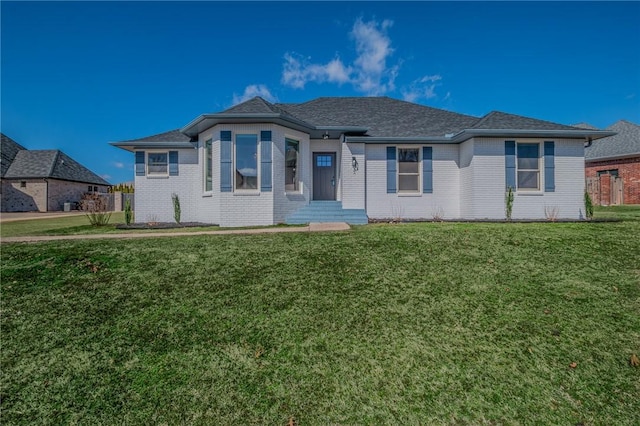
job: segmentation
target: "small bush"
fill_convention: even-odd
[[[86,193],[82,198],[80,202],[80,210],[84,212],[91,225],[96,226],[104,226],[108,224],[110,220],[112,212],[109,209],[109,204],[106,196],[96,193]]]
[[[507,220],[511,220],[512,216],[512,212],[514,199],[513,188],[509,186],[506,193],[505,198],[505,208],[506,218]]]
[[[586,218],[590,220],[593,218],[594,210],[592,201],[590,196],[588,192],[586,191],[585,190],[584,196],[585,214]]]
[[[130,199],[126,199],[125,202],[125,207],[124,211],[125,217],[125,222],[128,227],[131,223],[133,218],[133,214],[131,206],[131,202]]]
[[[180,223],[181,215],[181,210],[179,198],[177,194],[173,192],[172,197],[173,204],[174,210],[174,217],[175,221],[179,224]]]

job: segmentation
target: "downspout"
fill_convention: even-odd
[[[45,183],[45,212],[48,212],[49,210],[48,186],[48,182],[49,183],[47,178],[43,178],[43,180]]]
[[[584,148],[589,148],[592,144],[593,141],[591,137],[588,137],[587,140],[586,145],[585,143]]]

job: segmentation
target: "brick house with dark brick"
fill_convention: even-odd
[[[593,141],[591,145],[585,148],[585,171],[587,182],[587,187],[594,203],[598,205],[629,204],[640,204],[640,126],[625,120],[621,120],[605,129],[615,132],[615,135]]]
[[[5,212],[42,211],[62,211],[65,203],[77,203],[86,192],[106,192],[111,184],[61,151],[57,150],[29,150],[5,135],[1,134],[1,163],[0,176],[1,198],[0,211]]]

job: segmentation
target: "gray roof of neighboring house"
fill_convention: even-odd
[[[0,149],[0,177],[4,177],[11,164],[14,160],[16,156],[21,150],[27,149],[24,147],[5,135],[0,133],[1,144]]]
[[[583,129],[594,130],[599,130],[598,128],[590,124],[585,122],[581,122],[573,125],[571,126]]]
[[[32,150],[22,149],[16,155],[3,177],[9,179],[49,178],[102,185],[109,185],[108,182],[77,162],[61,151],[57,150]]]
[[[606,129],[617,133],[615,135],[607,137],[594,141],[589,147],[585,149],[585,160],[592,161],[604,159],[627,157],[640,155],[640,126],[625,120],[620,120]]]

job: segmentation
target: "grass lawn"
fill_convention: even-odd
[[[530,424],[636,425],[640,423],[640,368],[629,366],[630,355],[640,351],[640,220],[611,223],[458,224],[438,223],[363,226],[344,233],[319,233],[183,237],[167,239],[76,241],[2,245],[2,301],[0,375],[2,424],[287,424],[293,417],[298,424]]]
[[[124,212],[116,212],[112,214],[109,225],[98,227],[92,226],[86,216],[82,215],[42,219],[21,220],[2,223],[0,226],[0,237],[6,237],[52,235],[92,234],[134,232],[136,233],[143,232],[192,232],[204,230],[214,230],[219,228],[216,226],[180,228],[176,229],[131,230],[116,229],[116,224],[125,224]]]

